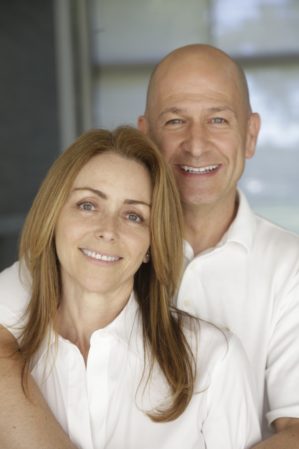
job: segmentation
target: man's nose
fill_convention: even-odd
[[[189,126],[186,132],[185,138],[183,143],[183,147],[184,151],[188,152],[192,157],[198,157],[202,155],[206,151],[208,144],[208,138],[206,130],[202,124],[197,123]]]

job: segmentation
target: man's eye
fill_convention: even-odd
[[[79,209],[85,211],[91,211],[95,210],[95,206],[90,202],[82,202],[78,204]]]
[[[224,118],[220,117],[215,117],[211,119],[212,123],[217,124],[222,124],[226,123],[226,120]]]
[[[175,118],[177,119],[171,119],[167,121],[166,120],[166,125],[175,125],[182,124],[183,122],[183,120],[181,119]]]

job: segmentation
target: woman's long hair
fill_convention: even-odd
[[[171,404],[147,414],[155,421],[167,421],[175,419],[185,410],[192,396],[195,374],[194,359],[188,343],[183,332],[182,319],[183,314],[172,309],[171,302],[177,290],[182,271],[183,252],[182,254],[182,215],[180,201],[173,177],[157,148],[150,140],[135,128],[127,127],[120,127],[112,132],[105,130],[92,130],[83,134],[54,162],[40,188],[26,219],[20,240],[20,260],[26,264],[32,278],[31,298],[27,312],[27,320],[22,337],[20,347],[25,359],[24,382],[29,371],[32,358],[46,337],[50,327],[54,321],[61,297],[60,268],[55,246],[55,227],[62,208],[66,202],[76,177],[84,165],[95,156],[108,151],[143,164],[149,172],[153,188],[150,227],[151,246],[150,251],[150,262],[141,266],[135,275],[134,288],[141,312],[143,327],[144,347],[150,357],[150,374],[155,362],[159,363],[160,368],[166,379],[171,391]]]

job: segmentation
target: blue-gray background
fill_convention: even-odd
[[[176,47],[195,42],[205,42],[218,46],[232,55],[241,63],[248,77],[253,109],[262,115],[262,128],[256,156],[248,162],[241,186],[248,196],[252,205],[257,211],[289,229],[299,232],[299,34],[299,2],[294,0],[185,0],[67,0],[2,0],[0,6],[0,52],[1,56],[0,91],[0,269],[16,259],[18,236],[25,215],[36,191],[51,162],[81,132],[91,127],[113,127],[123,123],[136,124],[136,117],[143,112],[146,86],[150,72],[159,59]]]

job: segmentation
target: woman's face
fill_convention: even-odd
[[[111,152],[106,152],[91,159],[81,170],[76,178],[68,198],[60,214],[55,231],[57,255],[61,265],[61,272],[64,292],[75,289],[103,294],[113,294],[129,295],[132,289],[134,275],[143,261],[150,244],[150,219],[152,188],[150,176],[146,168],[134,160],[130,160]]]

